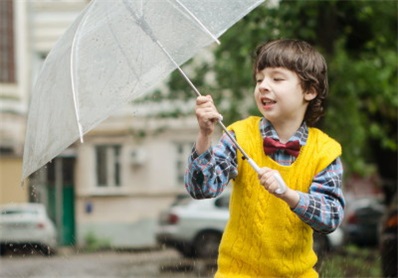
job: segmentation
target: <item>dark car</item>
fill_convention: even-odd
[[[398,277],[398,268],[397,247],[398,243],[397,239],[398,229],[397,227],[398,223],[398,193],[396,193],[393,199],[385,213],[380,223],[380,227],[379,244],[381,256],[381,261],[383,277]]]
[[[359,246],[376,246],[378,241],[378,227],[382,216],[385,210],[385,206],[383,205],[382,201],[375,197],[362,197],[364,198],[348,200],[345,212],[345,219],[342,226],[346,242],[355,244]]]

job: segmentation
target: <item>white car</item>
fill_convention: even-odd
[[[9,204],[0,206],[0,254],[3,255],[9,247],[19,247],[28,251],[32,249],[37,249],[45,255],[50,255],[56,253],[57,241],[57,235],[55,227],[53,223],[48,216],[44,205],[36,203],[25,203],[21,204]]]
[[[215,258],[218,254],[218,248],[224,229],[229,217],[229,202],[230,192],[228,191],[213,199],[195,200],[186,195],[179,196],[176,201],[167,211],[163,211],[160,215],[156,235],[156,239],[158,244],[173,248],[179,251],[184,257]],[[325,253],[342,245],[343,241],[343,231],[339,228],[330,234],[314,233],[314,250],[321,258]]]
[[[217,256],[218,252],[218,248],[224,229],[229,217],[229,212],[228,208],[229,202],[229,194],[223,194],[217,198],[200,200],[195,200],[186,195],[182,196],[171,206],[169,210],[162,212],[159,219],[158,229],[156,233],[156,238],[158,243],[165,246],[175,248],[186,257],[203,257],[209,258]]]

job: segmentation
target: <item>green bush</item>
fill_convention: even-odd
[[[380,260],[380,256],[377,248],[361,248],[353,245],[349,245],[336,252],[330,254],[322,260],[317,267],[320,277],[328,278],[331,277],[382,277]]]
[[[111,246],[110,241],[109,239],[100,238],[96,236],[96,234],[92,232],[90,232],[86,234],[85,239],[85,246],[87,251],[90,252],[95,252],[97,251],[110,249]]]

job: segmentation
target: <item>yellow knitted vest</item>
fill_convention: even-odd
[[[239,152],[238,154],[238,174],[233,187],[230,204],[230,218],[225,230],[220,246],[218,262],[218,270],[215,277],[319,277],[313,268],[317,260],[313,247],[312,228],[300,220],[285,202],[267,192],[260,184],[256,173],[251,167],[247,161],[243,161]],[[300,153],[295,162],[289,166],[280,165],[264,154],[262,144],[262,137],[259,129],[260,117],[250,117],[230,125],[229,129],[234,131],[238,142],[251,158],[261,167],[266,166],[278,170],[289,187],[304,192],[308,192],[311,182],[315,175],[325,168],[341,154],[341,145],[318,129],[310,128],[307,144],[301,148]]]

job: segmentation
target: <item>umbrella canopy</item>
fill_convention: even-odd
[[[44,63],[33,90],[29,111],[24,152],[22,179],[26,178],[59,154],[86,133],[112,114],[120,106],[145,94],[173,71],[205,47],[211,44],[230,27],[262,2],[263,0],[121,0],[114,1],[103,0],[93,0],[83,11],[51,50]]]

